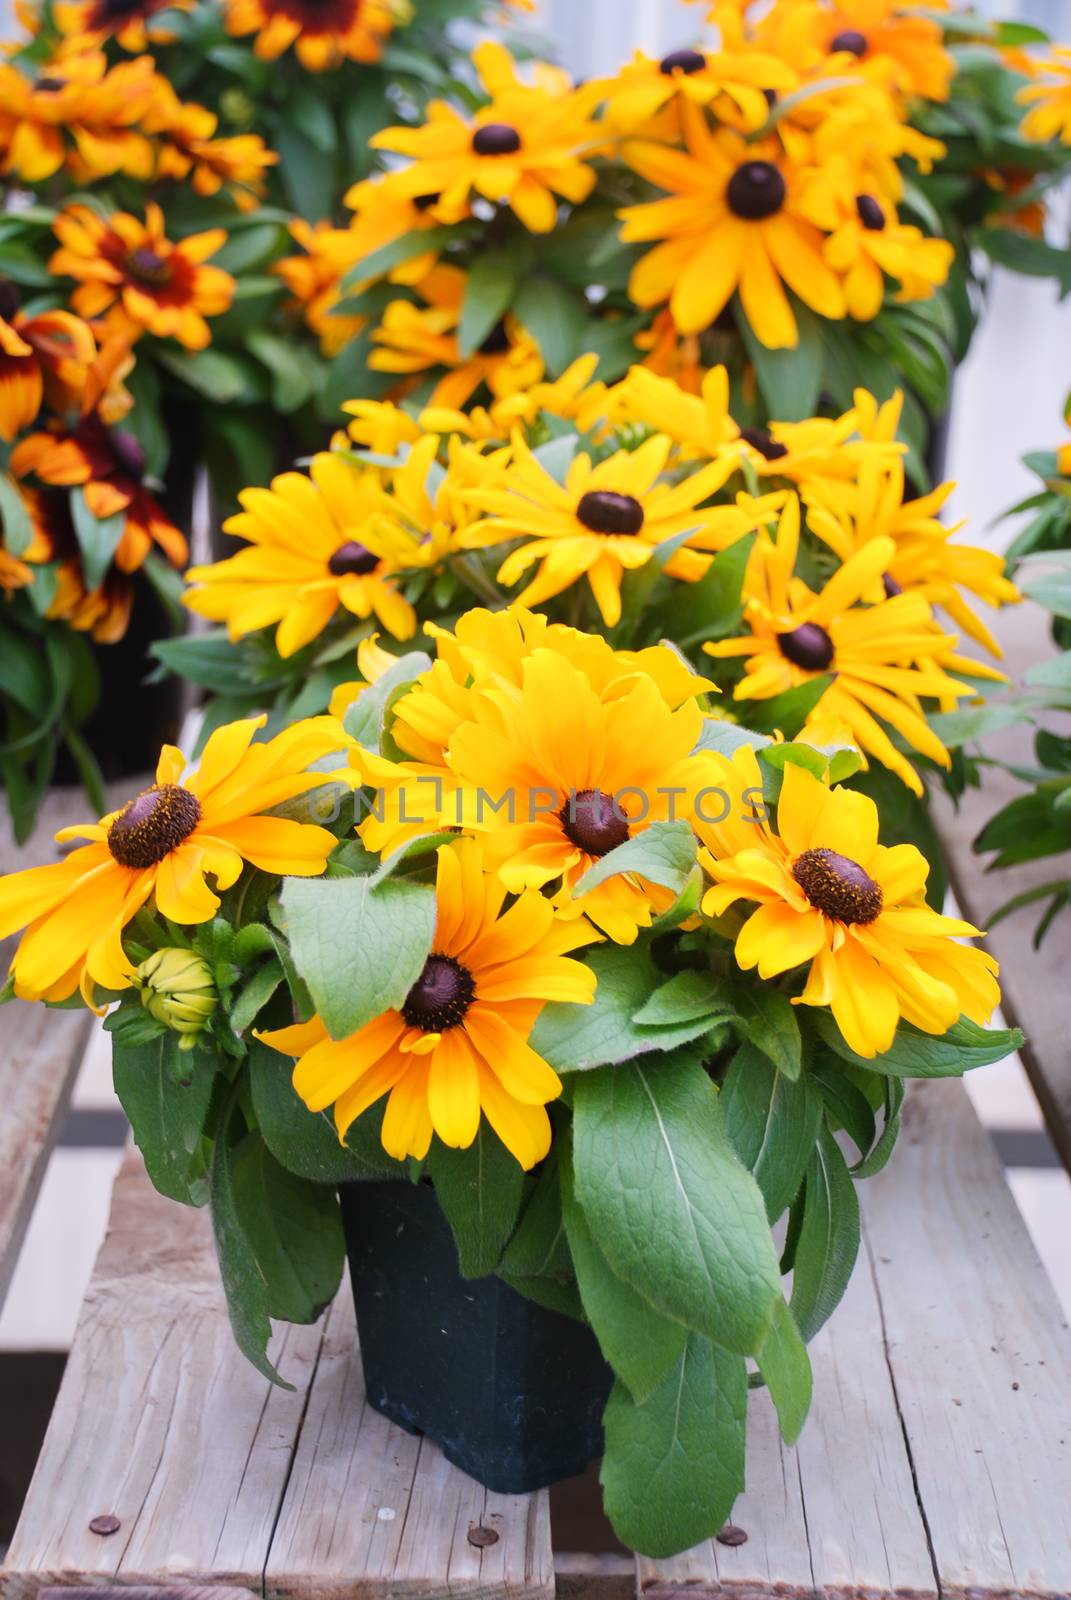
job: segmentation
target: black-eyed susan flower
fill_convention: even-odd
[[[1044,143],[1058,138],[1064,145],[1071,145],[1071,47],[1054,46],[1042,61],[1034,64],[1038,76],[1035,81],[1020,89],[1016,97],[1019,103],[1031,107],[1022,120],[1021,131],[1024,137],[1032,141]]]
[[[540,568],[515,601],[525,607],[557,595],[585,576],[606,626],[614,626],[621,616],[621,582],[624,572],[646,565],[659,544],[680,534],[689,534],[688,547],[677,550],[665,565],[667,574],[695,582],[709,567],[709,558],[699,552],[723,549],[748,530],[749,522],[734,506],[704,507],[702,503],[720,488],[732,471],[732,464],[710,463],[674,485],[662,480],[673,443],[664,435],[655,435],[634,451],[618,451],[596,464],[582,451],[575,456],[561,485],[541,465],[518,434],[513,443],[514,462],[490,486],[470,491],[471,502],[492,514],[462,535],[462,543],[473,548],[497,544],[518,534],[530,539],[507,555],[498,572],[499,582],[512,586],[536,563]]]
[[[233,639],[276,624],[275,644],[280,655],[288,657],[321,634],[340,607],[362,620],[376,616],[395,638],[409,638],[416,629],[415,614],[393,579],[401,566],[417,565],[418,540],[382,515],[380,475],[374,468],[360,468],[336,453],[324,452],[314,457],[308,475],[291,471],[273,478],[270,488],[248,488],[239,497],[243,510],[224,524],[225,531],[247,541],[247,548],[222,561],[190,569],[186,605],[198,615],[226,624]]]
[[[89,633],[97,643],[116,643],[126,634],[135,595],[132,578],[113,560],[99,585],[87,588],[78,540],[74,528],[68,491],[59,489],[39,489],[23,486],[21,491],[35,534],[23,560],[35,566],[46,564],[52,567],[55,590],[47,609],[48,618],[62,621],[76,631]]]
[[[765,124],[775,97],[791,92],[798,84],[798,77],[789,64],[774,55],[752,49],[737,51],[678,48],[656,59],[639,50],[604,86],[607,94],[606,124],[616,134],[636,134],[679,98],[712,109],[717,120],[751,133]]]
[[[465,356],[460,349],[459,332],[467,275],[459,268],[441,262],[421,281],[415,292],[424,303],[409,298],[391,301],[373,335],[374,348],[368,362],[371,369],[408,379],[442,369],[429,398],[431,406],[460,409],[483,387],[499,400],[523,393],[543,378],[545,369],[539,346],[514,315],[508,313],[494,326],[477,349]]]
[[[221,903],[205,879],[210,875],[220,893],[235,884],[246,861],[272,875],[320,875],[337,840],[327,829],[263,813],[324,783],[324,774],[308,771],[310,764],[346,746],[340,723],[329,717],[300,721],[265,743],[252,742],[265,717],[228,724],[211,734],[196,771],[184,776],[185,758],[174,746],[163,747],[154,785],[96,823],[65,828],[56,835],[58,841],[86,840],[61,861],[0,878],[0,938],[25,928],[10,967],[16,994],[27,999],[63,1000],[79,989],[91,1004],[94,984],[118,990],[131,985],[134,968],[122,945],[122,930],[151,896],[160,915],[186,927],[210,920]]]
[[[17,477],[32,477],[54,488],[81,487],[90,510],[100,521],[121,514],[125,522],[112,559],[120,572],[131,573],[140,568],[155,544],[176,568],[184,567],[189,555],[186,539],[155,500],[143,481],[146,463],[143,449],[133,434],[106,425],[95,409],[70,426],[60,419],[51,420],[46,428],[23,437],[12,453],[11,466]]]
[[[225,0],[225,26],[232,36],[256,35],[253,46],[257,58],[274,61],[292,46],[302,66],[313,72],[338,67],[344,59],[367,63],[378,61],[393,29],[411,13],[407,0]]]
[[[156,73],[152,57],[145,56],[110,67],[102,51],[79,50],[55,62],[43,64],[34,77],[12,63],[0,63],[0,170],[34,184],[44,181],[65,166],[80,180],[89,181],[121,172],[144,181],[152,175],[153,147],[141,126],[164,80]]]
[[[522,81],[506,48],[486,40],[473,51],[473,62],[487,95],[487,103],[474,114],[463,114],[446,101],[436,100],[429,105],[426,122],[418,127],[390,127],[372,137],[370,146],[410,157],[411,165],[391,173],[385,183],[401,197],[437,196],[437,211],[444,221],[456,221],[468,214],[472,196],[510,207],[528,230],[539,233],[551,232],[557,219],[557,197],[578,205],[590,195],[596,175],[584,157],[606,138],[589,118],[601,91],[596,84],[575,91],[555,68],[541,68],[532,84]]]
[[[166,237],[162,209],[150,202],[144,222],[130,214],[117,211],[105,220],[87,206],[73,205],[57,218],[54,229],[61,246],[50,259],[51,272],[73,278],[78,286],[70,297],[74,310],[87,318],[109,313],[109,324],[135,338],[145,331],[162,338],[171,337],[190,349],[204,349],[212,338],[206,319],[228,309],[235,289],[234,279],[221,269],[204,264],[227,240],[224,228],[213,229],[173,242]]]
[[[347,230],[335,228],[326,220],[313,225],[298,217],[289,224],[290,235],[301,248],[302,254],[285,257],[274,263],[271,270],[285,282],[307,326],[319,337],[323,354],[333,356],[365,327],[367,318],[335,312],[341,298],[341,280],[351,262]]]
[[[938,101],[946,101],[955,67],[954,59],[944,47],[940,24],[926,12],[944,9],[943,5],[923,5],[922,0],[852,0],[848,3],[812,7],[816,41],[835,58],[838,70],[858,65],[859,70],[903,94]]]
[[[535,891],[522,891],[507,908],[503,882],[484,870],[481,847],[474,840],[459,840],[438,850],[435,939],[422,971],[399,1010],[387,1010],[347,1039],[332,1040],[319,1019],[259,1035],[271,1047],[296,1058],[294,1089],[312,1112],[332,1106],[340,1140],[364,1110],[388,1095],[380,1134],[385,1151],[396,1159],[426,1156],[434,1133],[447,1146],[466,1149],[475,1141],[482,1116],[522,1167],[528,1170],[549,1153],[552,1127],[545,1107],[562,1092],[558,1076],[527,1040],[546,1001],[590,1004],[597,986],[594,971],[568,954],[596,937],[587,924],[559,920],[547,900]]]
[[[736,292],[754,334],[769,348],[792,347],[798,342],[797,324],[784,287],[825,318],[842,319],[846,308],[842,285],[823,257],[823,234],[802,214],[799,203],[803,173],[772,137],[749,143],[731,129],[710,129],[702,111],[690,105],[683,107],[684,150],[639,140],[626,143],[622,154],[634,171],[668,193],[664,198],[623,209],[621,238],[628,243],[661,241],[634,265],[629,292],[638,305],[650,308],[668,301],[677,328],[694,333],[711,325]]]
[[[61,310],[39,312],[28,317],[19,308],[19,299],[15,287],[0,278],[0,438],[9,443],[23,430],[35,422],[45,401],[54,409],[65,409],[80,400],[92,364],[98,353],[92,330],[79,318]]]
[[[944,1034],[963,1015],[983,1025],[999,1001],[996,962],[987,953],[959,941],[979,932],[970,924],[938,914],[924,901],[929,867],[920,851],[910,843],[886,847],[879,842],[879,810],[867,795],[824,785],[806,769],[788,762],[777,808],[776,826],[751,803],[764,792],[756,753],[745,745],[730,759],[719,758],[728,810],[723,822],[697,821],[703,867],[713,882],[702,902],[703,913],[716,918],[741,901],[755,906],[735,938],[739,966],[769,980],[806,965],[807,982],[793,1003],[829,1008],[846,1042],[858,1054],[869,1059],[890,1048],[900,1018],[931,1034]]]
[[[268,149],[259,134],[247,133],[218,138],[219,119],[215,112],[195,103],[183,103],[165,81],[145,122],[145,131],[157,135],[156,180],[188,181],[195,193],[211,197],[225,190],[242,211],[254,209],[262,192],[267,170],[278,162],[278,154]]]
[[[151,43],[167,44],[175,36],[166,23],[157,20],[159,12],[192,11],[195,0],[58,0],[52,8],[52,17],[58,31],[78,49],[97,48],[107,40],[114,40],[119,47],[133,55],[140,55],[149,49]]]
[[[816,594],[795,574],[800,530],[799,500],[794,495],[786,502],[775,541],[759,542],[749,568],[745,619],[750,631],[746,636],[704,644],[704,650],[718,658],[744,658],[746,673],[734,692],[738,700],[770,698],[827,674],[833,679],[806,720],[812,732],[827,723],[850,728],[854,742],[897,774],[916,793],[922,793],[921,780],[881,725],[887,723],[918,752],[947,768],[951,758],[922,715],[919,699],[931,696],[950,706],[971,690],[947,675],[943,664],[957,641],[936,627],[929,605],[920,593],[900,593],[866,606],[861,597],[873,594],[895,556],[895,541],[878,537],[860,548]]]
[[[948,613],[963,631],[999,658],[1002,650],[990,630],[965,601],[963,589],[994,608],[1017,602],[1021,595],[1006,575],[1004,558],[997,552],[955,541],[963,523],[944,525],[938,516],[956,486],[950,481],[917,498],[905,499],[905,475],[901,456],[884,462],[872,456],[863,458],[853,479],[814,479],[801,487],[809,527],[844,563],[873,539],[888,538],[894,542],[894,554],[869,599],[904,591],[917,592]]]

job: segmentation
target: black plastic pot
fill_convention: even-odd
[[[613,1379],[589,1327],[526,1299],[496,1277],[465,1279],[460,1275],[453,1236],[430,1185],[378,1179],[342,1185],[340,1195],[368,1400],[376,1409],[409,1432],[426,1434],[441,1446],[445,1457],[493,1492],[525,1493],[580,1473],[603,1448],[601,1418]]]

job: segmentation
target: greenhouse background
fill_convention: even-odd
[[[0,1552],[45,1420],[107,1217],[110,1190],[129,1129],[112,1090],[108,1040],[102,1032],[84,1067],[50,1165],[10,1293],[0,1317],[0,1417],[10,1418],[23,1449],[13,1458],[0,1455]],[[947,476],[960,484],[949,508],[953,518],[966,520],[973,542],[1002,550],[1011,535],[1000,514],[1031,491],[1032,481],[1020,458],[1052,435],[1068,392],[1068,351],[1071,347],[1071,300],[1059,304],[1053,285],[996,270],[990,311],[955,382]],[[968,1090],[1004,1161],[1012,1190],[1067,1313],[1071,1318],[1071,1183],[1060,1164],[1017,1056],[966,1080]],[[614,68],[634,45],[658,56],[695,36],[696,7],[665,0],[539,0],[539,26],[569,70],[580,78]],[[978,0],[977,10],[1036,22],[1058,33],[1068,25],[1068,0]],[[8,0],[0,0],[0,38],[15,27]],[[1023,635],[1023,661],[1030,661],[1031,641]]]

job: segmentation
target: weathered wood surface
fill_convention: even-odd
[[[1027,1039],[1021,1055],[1054,1142],[1066,1167],[1071,1171],[1071,997],[1067,984],[1067,957],[1071,942],[1071,911],[1063,910],[1038,950],[1033,947],[1033,934],[1044,904],[1025,907],[994,927],[986,944],[1000,962],[1004,1012],[1009,1022],[1022,1027]],[[1013,896],[1071,873],[1071,857],[1049,857],[997,872],[986,872],[986,860],[971,848],[985,823],[1010,801],[1029,792],[1024,784],[997,766],[986,766],[982,790],[969,790],[956,810],[944,796],[935,793],[934,810],[956,896],[965,917],[985,929],[994,913]],[[998,613],[992,625],[1005,651],[1003,666],[1013,683],[1021,683],[1030,668],[1056,652],[1049,638],[1049,616],[1031,601]],[[1033,730],[1025,727],[993,733],[981,742],[980,749],[994,759],[1034,765]],[[1044,717],[1045,724],[1066,735],[1071,729],[1071,718],[1051,712]]]
[[[133,1154],[117,1180],[111,1227],[96,1268],[44,1449],[0,1582],[4,1600],[29,1600],[51,1585],[230,1586],[274,1597],[384,1600],[397,1594],[549,1597],[555,1581],[547,1494],[508,1498],[489,1494],[444,1461],[436,1448],[395,1428],[365,1406],[349,1301],[343,1294],[318,1328],[285,1331],[275,1353],[295,1392],[271,1390],[234,1349],[220,1293],[207,1221],[155,1196]],[[733,1514],[748,1541],[735,1547],[714,1542],[671,1562],[638,1562],[637,1586],[648,1598],[707,1592],[747,1600],[910,1600],[1037,1600],[1071,1596],[1071,1338],[985,1135],[960,1083],[914,1085],[901,1144],[888,1171],[863,1185],[865,1247],[849,1296],[815,1346],[815,1410],[797,1449],[783,1448],[765,1398],[753,1396],[748,1489]],[[619,1558],[565,1554],[557,1566],[562,1596],[624,1600],[633,1582]],[[119,1519],[114,1535],[93,1534],[88,1524],[101,1515]],[[479,1549],[467,1537],[474,1528],[490,1528],[499,1539]]]
[[[4,1301],[60,1122],[65,1111],[87,1038],[90,1020],[86,1012],[47,1011],[39,1007],[12,1001],[0,1010],[0,1207],[0,1307]],[[45,798],[33,836],[20,848],[13,842],[5,810],[0,802],[0,874],[60,859],[60,849],[51,836],[77,813],[70,809],[80,798],[78,791],[55,790]],[[15,940],[0,941],[0,983],[4,979]]]

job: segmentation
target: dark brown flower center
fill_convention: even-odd
[[[764,88],[762,92],[768,106],[772,109],[778,103],[778,93],[775,89],[769,88]]]
[[[792,866],[792,875],[812,906],[837,920],[852,924],[869,924],[881,914],[883,907],[883,893],[881,888],[857,862],[830,849],[816,847],[801,854]]]
[[[128,868],[145,869],[158,863],[185,841],[193,832],[201,818],[201,806],[196,796],[185,787],[164,783],[145,790],[128,803],[110,825],[107,838],[108,847],[115,861]]]
[[[729,183],[727,193],[728,204],[735,215],[745,220],[762,220],[777,213],[784,203],[786,196],[785,180],[775,165],[766,161],[756,160],[746,162],[735,171]]]
[[[832,53],[845,52],[861,58],[867,53],[868,43],[866,36],[860,31],[849,29],[839,33],[832,39],[830,48]]]
[[[144,283],[154,286],[159,286],[167,282],[170,276],[170,264],[168,258],[161,255],[149,246],[140,246],[128,252],[126,259],[126,266],[131,276]]]
[[[478,154],[484,156],[507,155],[518,152],[521,148],[521,138],[519,132],[509,124],[501,123],[488,123],[476,129],[472,138],[472,148]]]
[[[634,496],[608,491],[589,491],[582,496],[576,508],[576,517],[586,527],[594,532],[604,534],[637,535],[643,528],[645,517],[642,504]]]
[[[114,459],[124,473],[140,481],[145,471],[147,463],[146,454],[141,444],[133,434],[125,431],[113,430],[108,437]]]
[[[834,646],[831,637],[823,627],[814,623],[804,623],[794,630],[777,635],[779,648],[786,659],[806,671],[823,672],[831,665],[834,657]]]
[[[870,231],[883,231],[886,225],[885,216],[879,203],[875,197],[867,194],[862,194],[856,197],[856,208],[858,216],[864,228]]]
[[[479,352],[485,355],[491,355],[502,354],[508,351],[511,343],[504,318],[501,318],[494,326],[480,345]]]
[[[441,1032],[457,1026],[462,1022],[475,994],[475,980],[468,970],[452,957],[441,955],[429,955],[420,976],[410,990],[402,1006],[403,1019],[411,1026],[426,1032]]]
[[[899,583],[890,573],[886,572],[883,576],[882,582],[886,598],[891,599],[903,593],[902,587]]]
[[[17,288],[10,280],[0,278],[0,318],[8,322],[17,314],[21,304],[21,297]]]
[[[684,47],[668,54],[660,60],[659,69],[662,74],[669,76],[676,72],[681,72],[688,75],[704,70],[707,64],[705,56],[701,52]]]
[[[67,86],[66,80],[61,77],[53,75],[46,75],[37,79],[35,87],[38,91],[51,92],[59,92]]]
[[[328,562],[328,570],[334,576],[355,575],[362,576],[371,574],[379,564],[380,558],[359,541],[351,540],[346,542],[333,552]]]
[[[571,842],[589,855],[600,857],[622,844],[629,838],[629,822],[610,794],[599,790],[581,790],[570,796],[558,813],[564,832]]]
[[[424,212],[428,210],[439,202],[442,195],[438,192],[430,192],[413,197],[413,206],[419,211]]]
[[[787,456],[789,452],[787,446],[773,439],[771,435],[763,430],[751,428],[742,428],[739,435],[768,461],[777,460]]]

